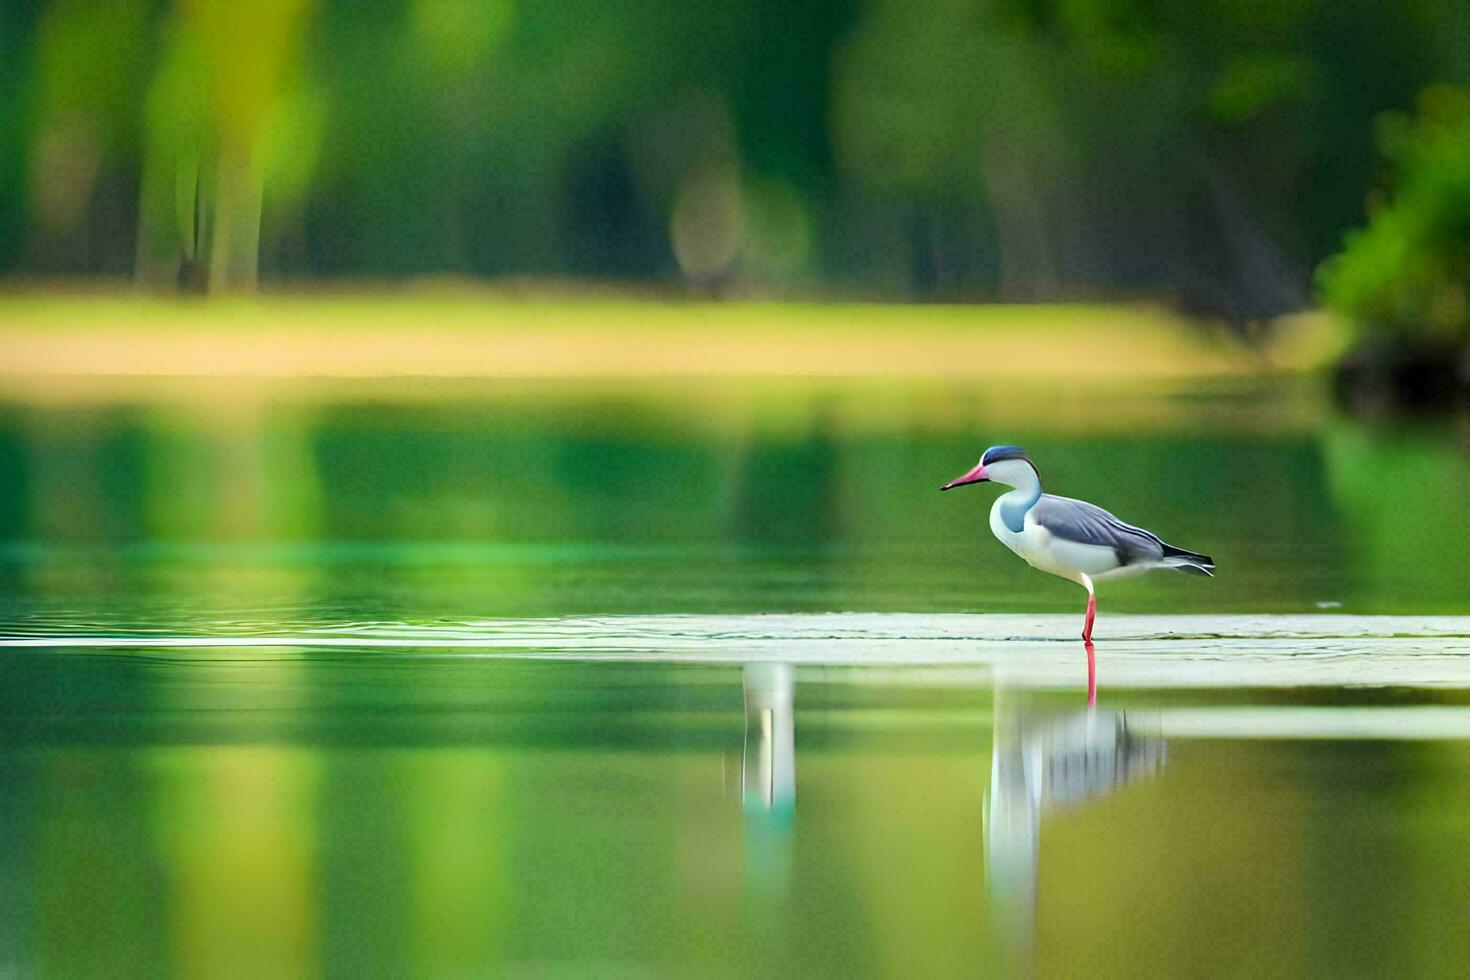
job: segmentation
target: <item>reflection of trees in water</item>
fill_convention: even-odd
[[[854,423],[853,395],[774,399],[740,389],[726,402],[677,396],[586,394],[391,403],[264,390],[173,388],[136,403],[29,405],[0,414],[0,538],[56,544],[222,541],[302,547],[271,551],[250,567],[202,548],[187,574],[152,575],[145,585],[159,599],[198,597],[199,567],[208,563],[240,598],[311,595],[328,604],[391,591],[406,602],[448,602],[482,615],[647,609],[970,608],[986,595],[1038,604],[1063,601],[1016,591],[1013,568],[975,551],[985,508],[925,506],[929,472],[966,447],[963,418],[927,432],[922,414],[906,422],[902,402],[876,432]],[[1181,538],[1254,543],[1237,551],[1237,575],[1223,576],[1205,592],[1150,578],[1128,584],[1139,611],[1181,601],[1259,608],[1284,596],[1299,602],[1396,599],[1399,612],[1447,609],[1470,552],[1453,547],[1470,529],[1458,489],[1470,476],[1463,453],[1437,433],[1344,426],[1263,435],[1216,421],[1235,402],[1208,400],[1126,439],[1080,433],[1063,422],[1041,439],[1062,491],[1128,486],[1130,503],[1113,505]],[[45,559],[0,569],[33,595],[75,599],[79,583],[134,575],[137,567],[107,553],[64,574],[31,574]],[[1384,460],[1421,490],[1409,511],[1376,490]],[[370,561],[368,550],[330,549],[360,543],[395,552],[368,576],[350,573]],[[147,553],[156,570],[170,560],[162,549]],[[549,546],[530,559],[522,545]],[[508,546],[494,558],[478,546]]]
[[[839,448],[828,410],[819,405],[802,421],[806,431],[791,437],[752,432],[740,453],[729,520],[730,533],[738,540],[770,544],[807,544],[834,541],[840,536]]]

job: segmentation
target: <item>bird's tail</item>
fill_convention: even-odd
[[[1208,576],[1213,577],[1215,564],[1212,558],[1208,556],[1184,550],[1165,544],[1162,560],[1162,566],[1190,574]]]

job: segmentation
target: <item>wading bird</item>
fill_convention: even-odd
[[[996,499],[990,513],[990,526],[994,536],[1034,568],[1071,580],[1085,587],[1089,595],[1082,638],[1089,643],[1089,665],[1092,660],[1090,644],[1096,609],[1094,580],[1161,567],[1198,575],[1213,576],[1214,562],[1210,557],[1170,546],[1153,533],[1124,522],[1099,507],[1083,501],[1043,493],[1037,468],[1023,449],[1014,445],[988,448],[975,468],[941,487],[941,491],[975,483],[997,482],[1014,488]]]

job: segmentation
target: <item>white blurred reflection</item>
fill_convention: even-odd
[[[1121,790],[1130,783],[1155,774],[1165,763],[1165,744],[1160,736],[1157,712],[1130,713],[1090,708],[1063,713],[1026,703],[1026,696],[997,687],[994,696],[994,729],[990,780],[985,806],[985,850],[990,907],[996,935],[1008,939],[1013,962],[1019,969],[1029,961],[1035,934],[1041,830],[1045,817]]]
[[[755,663],[744,667],[745,733],[741,767],[742,807],[745,815],[747,882],[755,893],[771,896],[785,893],[789,888],[792,866],[792,837],[796,791],[794,737],[794,670],[785,663]]]
[[[744,669],[744,689],[746,721],[742,768],[742,804],[747,815],[757,817],[770,816],[768,822],[789,823],[794,812],[795,795],[794,722],[793,709],[794,673],[791,665],[780,663],[747,664]]]

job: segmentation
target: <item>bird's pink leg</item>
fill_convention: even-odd
[[[1096,610],[1096,603],[1094,589],[1090,576],[1081,573],[1078,580],[1087,590],[1089,594],[1085,620],[1082,635],[1087,656],[1088,672],[1088,707],[1096,706],[1096,675],[1094,646],[1091,640]]]
[[[1094,645],[1091,640],[1086,640],[1084,644],[1087,656],[1088,674],[1087,703],[1089,707],[1096,707],[1096,683],[1095,650]]]

